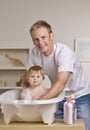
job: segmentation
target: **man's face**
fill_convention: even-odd
[[[32,38],[34,45],[38,48],[40,52],[47,56],[51,54],[52,53],[54,48],[53,41],[53,36],[54,38],[53,33],[49,33],[47,29],[48,28],[42,27],[41,27],[37,29],[32,31]]]

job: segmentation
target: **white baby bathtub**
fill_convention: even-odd
[[[20,90],[9,90],[5,92],[0,95],[0,99],[2,114],[3,112],[4,120],[5,124],[9,124],[11,122],[15,122],[13,121],[20,122],[42,122],[46,124],[52,124],[54,121],[54,115],[56,111],[57,107],[57,103],[64,99],[64,92],[63,92],[56,98],[45,100],[35,100],[31,101],[27,100],[18,100],[19,98],[19,94]]]

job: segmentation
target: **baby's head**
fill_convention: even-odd
[[[30,84],[28,80],[30,75],[32,75],[34,73],[40,73],[41,77],[42,75],[42,80],[44,80],[45,76],[45,74],[43,68],[40,66],[33,66],[27,71],[26,71],[22,77],[22,86],[25,87],[30,87]]]
[[[28,70],[27,75],[29,78],[29,74],[30,75],[35,72],[38,73],[40,73],[42,77],[43,81],[45,77],[45,74],[43,68],[40,66],[36,66],[38,65],[34,66],[33,66]]]

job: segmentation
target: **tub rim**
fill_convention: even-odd
[[[11,100],[6,100],[0,99],[0,104],[9,104],[7,105],[12,104],[14,105],[15,104],[20,105],[25,105],[23,104],[29,105],[42,104],[50,104],[57,103],[63,100],[65,96],[65,92],[63,92],[65,91],[61,92],[59,96],[54,98],[43,100],[19,100],[17,99],[13,100],[15,99]],[[4,94],[4,93],[3,92],[3,94]],[[0,96],[1,96],[1,95],[0,94]]]

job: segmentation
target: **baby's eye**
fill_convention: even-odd
[[[36,77],[32,75],[31,78],[32,78]]]
[[[37,76],[37,78],[40,78],[40,76]]]

